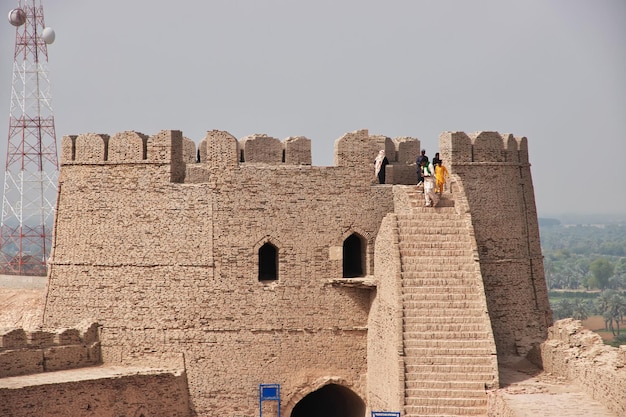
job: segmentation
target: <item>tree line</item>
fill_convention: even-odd
[[[626,225],[617,224],[595,225],[564,225],[553,219],[542,219],[539,224],[546,282],[551,295],[551,306],[556,320],[567,317],[584,320],[593,315],[599,315],[603,317],[606,329],[612,332],[618,343],[626,343],[626,337],[624,319],[626,315]]]

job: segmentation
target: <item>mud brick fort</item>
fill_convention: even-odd
[[[531,367],[576,384],[583,393],[608,408],[607,415],[626,415],[626,349],[605,347],[599,338],[570,319],[553,323],[547,295],[526,137],[490,132],[443,132],[439,138],[439,152],[452,177],[437,207],[424,207],[424,197],[415,186],[420,140],[406,137],[393,139],[363,130],[347,133],[335,142],[333,167],[311,165],[311,140],[293,136],[282,141],[262,134],[238,139],[223,131],[210,131],[198,146],[179,131],[163,131],[151,136],[129,131],[113,135],[91,134],[64,137],[55,225],[41,329],[9,329],[0,334],[0,416],[95,416],[99,417],[210,416],[364,417],[376,412],[398,412],[402,416],[517,416],[520,409],[531,410],[532,401],[519,403],[530,392],[511,389],[509,370],[517,366],[519,380],[532,378]],[[391,164],[386,167],[387,185],[374,182],[373,161],[379,150],[384,148]]]

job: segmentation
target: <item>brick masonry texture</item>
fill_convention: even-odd
[[[549,338],[528,355],[548,372],[558,375],[562,375],[574,382],[593,398],[603,404],[618,416],[626,415],[626,345],[622,345],[619,349],[604,345],[600,336],[588,330],[583,329],[580,321],[571,319],[565,319],[556,322],[550,329]]]
[[[101,342],[104,364],[128,364],[181,355],[192,415],[257,416],[259,383],[281,383],[282,414],[288,415],[305,396],[329,384],[350,390],[367,411],[378,409],[403,411],[403,415],[457,415],[486,413],[485,388],[497,388],[499,356],[527,354],[546,338],[552,319],[547,297],[526,138],[494,132],[444,132],[439,139],[440,154],[453,177],[439,207],[425,210],[422,195],[415,192],[415,158],[421,146],[417,138],[388,138],[361,130],[345,134],[335,142],[334,167],[311,167],[310,140],[301,136],[282,141],[265,135],[254,135],[238,140],[227,132],[210,131],[197,147],[179,131],[162,131],[150,137],[136,132],[66,136],[62,142],[62,161],[44,320],[46,327],[60,327],[91,317],[102,326]],[[360,241],[361,277],[343,278],[343,246],[352,234]],[[258,281],[259,250],[268,244],[277,249],[277,280]],[[390,161],[386,186],[374,181],[374,157],[383,148]],[[434,391],[421,391],[419,385],[432,382]],[[459,392],[458,399],[443,395],[445,390]]]

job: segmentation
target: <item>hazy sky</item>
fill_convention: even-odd
[[[47,48],[58,145],[63,135],[91,132],[112,134],[129,129],[152,135],[163,129],[178,129],[198,143],[209,129],[226,130],[238,138],[258,132],[279,138],[304,135],[312,140],[314,165],[332,165],[334,141],[346,132],[368,128],[371,134],[418,137],[431,156],[437,151],[439,134],[444,131],[498,131],[528,138],[537,207],[541,216],[565,213],[626,213],[626,0],[483,0],[479,1],[359,0],[240,0],[196,1],[44,0],[45,23],[56,30],[56,42]],[[18,5],[17,0],[0,0],[4,22],[0,27],[0,114],[8,124],[15,29],[6,21],[7,12]],[[0,157],[4,167],[6,138]]]

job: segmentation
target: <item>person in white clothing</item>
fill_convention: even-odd
[[[425,206],[430,207],[435,207],[438,201],[436,193],[434,192],[436,183],[435,182],[435,172],[434,168],[432,164],[426,161],[422,161],[421,166],[421,173],[423,178],[424,184],[424,188]]]

